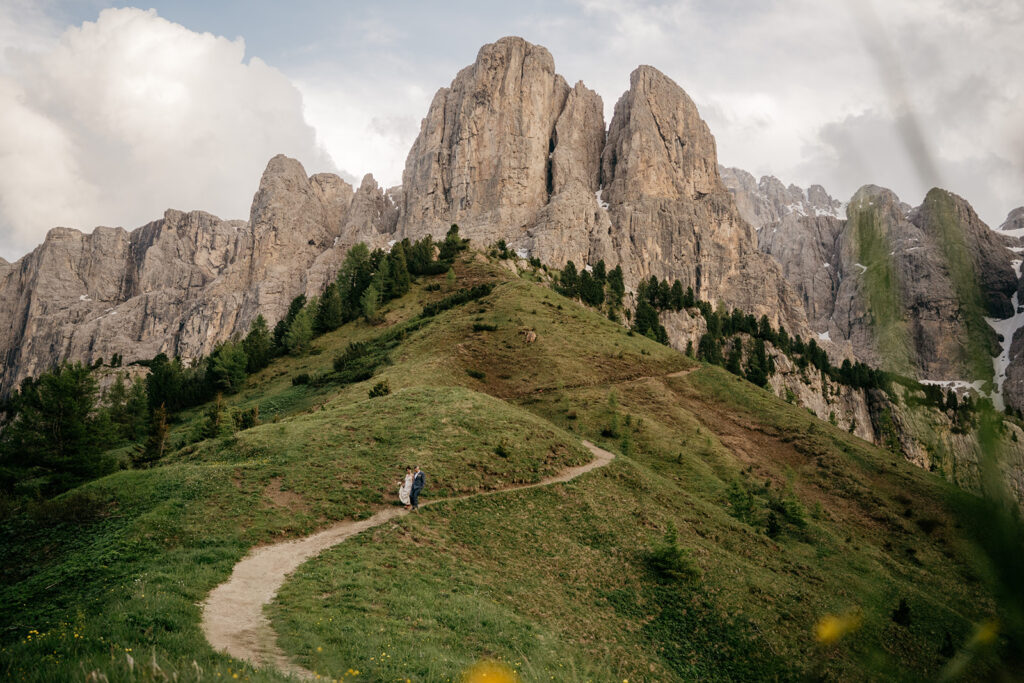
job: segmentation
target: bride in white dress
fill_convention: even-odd
[[[410,496],[413,480],[413,475],[410,467],[406,467],[406,474],[403,482],[399,489],[398,493],[400,501],[407,510],[411,507]]]

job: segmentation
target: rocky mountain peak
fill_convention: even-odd
[[[718,167],[722,181],[733,196],[742,217],[758,231],[766,227],[776,228],[784,217],[791,214],[799,216],[845,218],[845,204],[831,197],[821,185],[811,185],[806,190],[794,184],[786,185],[776,177],[766,175],[757,180],[749,172],[736,168]]]
[[[1009,213],[1005,221],[1001,224],[999,229],[1002,231],[1009,231],[1024,230],[1024,206],[1013,209],[1013,210]],[[1024,236],[1024,234],[1019,234],[1017,237]]]
[[[717,154],[714,138],[693,102],[680,86],[654,67],[642,65],[631,73],[629,90],[617,101],[602,161],[602,176],[606,200],[613,203],[631,200],[646,196],[673,199],[684,197],[697,199],[718,189],[720,185],[717,167]]]
[[[564,79],[555,73],[552,55],[544,48],[512,36],[482,47],[474,64],[462,69],[449,86],[437,92],[407,159],[402,188],[403,202],[399,227],[403,233],[426,231],[440,236],[452,222],[460,224],[467,236],[486,244],[509,236],[509,230],[533,224],[552,191],[551,158],[555,148],[554,129],[571,90]]]

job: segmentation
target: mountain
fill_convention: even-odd
[[[775,257],[804,304],[811,327],[823,338],[847,349],[856,359],[931,381],[964,384],[994,379],[998,396],[1007,364],[993,369],[992,358],[1011,343],[1006,335],[1001,341],[986,319],[1003,320],[1015,317],[1020,261],[1016,239],[985,226],[964,198],[937,188],[929,192],[921,205],[913,209],[886,188],[863,186],[848,203],[840,204],[817,185],[805,191],[767,176],[755,184],[753,177],[735,168],[722,172],[747,220],[758,227],[760,249]],[[1016,408],[1024,405],[1009,393],[1009,404]]]
[[[719,177],[714,139],[693,103],[678,85],[652,67],[638,67],[617,106],[606,136],[600,97],[580,83],[571,88],[556,72],[550,52],[516,37],[482,47],[476,60],[436,94],[408,158],[401,187],[383,191],[369,175],[357,190],[330,173],[308,177],[298,162],[279,156],[271,160],[260,182],[247,223],[224,221],[207,214],[174,212],[134,231],[100,228],[89,235],[57,227],[33,253],[0,269],[0,298],[3,302],[0,354],[5,359],[0,391],[8,392],[21,381],[66,358],[93,362],[120,352],[128,362],[163,352],[189,359],[208,353],[217,343],[244,331],[259,312],[272,323],[283,316],[292,297],[317,294],[338,266],[346,248],[360,240],[381,247],[391,240],[444,234],[452,223],[482,248],[502,239],[515,249],[556,268],[567,263],[621,265],[629,288],[651,276],[681,281],[704,300],[724,302],[798,331],[806,327],[803,309],[775,261],[758,250],[755,236]]]
[[[631,74],[629,90],[618,101],[606,136],[600,97],[580,83],[571,88],[555,71],[549,51],[517,38],[506,38],[481,49],[475,64],[461,71],[450,86],[437,93],[409,155],[403,179],[399,234],[414,238],[426,231],[440,237],[452,222],[478,244],[486,246],[502,239],[516,250],[557,268],[567,263],[621,265],[628,288],[651,276],[681,281],[703,299],[728,303],[798,329],[804,325],[803,313],[775,263],[758,252],[754,234],[742,219],[719,177],[714,139],[690,98],[677,84],[653,67],[641,66]]]
[[[132,231],[101,227],[88,234],[56,227],[32,253],[0,270],[0,355],[4,360],[0,390],[7,393],[25,377],[37,375],[63,359],[91,362],[121,354],[126,362],[153,357],[160,352],[190,360],[208,354],[218,343],[246,330],[259,312],[273,323],[284,315],[293,296],[319,294],[340,263],[345,251],[335,245],[349,246],[356,241],[382,239],[380,231],[394,226],[395,202],[367,175],[358,191],[333,174],[307,175],[299,162],[279,155],[269,161],[254,197],[249,221],[225,221],[204,212],[167,211],[163,218]]]

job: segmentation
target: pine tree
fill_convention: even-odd
[[[593,266],[592,273],[593,278],[600,283],[603,287],[606,281],[607,277],[606,265],[604,260],[600,260]]]
[[[946,410],[953,411],[957,411],[958,407],[958,400],[957,395],[955,391],[951,389],[947,394],[946,405]]]
[[[389,300],[388,293],[392,286],[392,281],[391,264],[389,258],[385,257],[381,261],[378,266],[371,281],[371,285],[377,289],[378,295],[378,307]]]
[[[137,378],[132,384],[127,397],[125,409],[126,420],[125,425],[125,436],[131,441],[137,441],[144,436],[148,427],[150,416],[148,397],[146,389],[146,384],[144,378]]]
[[[145,442],[137,447],[130,455],[133,466],[137,468],[145,468],[151,466],[166,454],[168,441],[168,419],[166,407],[162,404],[153,411],[151,419],[149,433]]]
[[[726,362],[725,368],[734,375],[742,376],[741,362],[742,360],[742,338],[735,337],[732,347]]]
[[[667,281],[663,279],[658,285],[657,304],[656,308],[659,310],[667,310],[672,308],[671,301],[671,288]]]
[[[602,283],[597,280],[588,272],[585,270],[579,275],[579,290],[580,298],[586,303],[592,306],[600,306],[604,300],[604,287]]]
[[[250,374],[256,372],[269,365],[272,349],[272,341],[269,334],[266,321],[261,313],[251,323],[248,335],[242,342],[242,346],[247,358],[246,369]]]
[[[647,300],[641,299],[638,303],[633,318],[632,329],[639,334],[651,336],[648,333],[653,331],[653,337],[657,337],[657,329],[660,325],[657,311],[653,308]]]
[[[337,283],[338,293],[342,301],[343,320],[347,322],[358,318],[363,314],[362,303],[363,294],[372,281],[373,273],[369,250],[365,244],[359,243],[349,249],[337,277]]]
[[[120,372],[115,375],[114,381],[108,388],[102,398],[111,421],[115,428],[120,439],[127,439],[125,424],[128,420],[127,413],[128,388],[125,379],[125,374]]]
[[[201,434],[203,438],[215,438],[226,434],[231,431],[232,423],[228,418],[222,395],[218,393],[207,409],[206,417],[206,421],[203,426]]]
[[[683,308],[692,308],[696,303],[693,287],[687,287],[686,291],[683,298]]]
[[[576,298],[579,293],[579,277],[575,263],[572,260],[568,261],[563,269],[559,278],[563,294],[571,298]]]
[[[682,310],[683,306],[684,294],[681,282],[677,278],[674,282],[671,289],[670,301],[670,305],[673,310],[678,311]]]
[[[376,284],[371,284],[364,292],[361,301],[362,312],[368,322],[376,322],[378,310],[381,302],[380,292]]]
[[[182,397],[182,368],[179,359],[170,360],[165,353],[159,353],[150,363],[150,373],[146,378],[146,387],[149,404],[151,410],[162,404],[174,407],[179,405]]]
[[[49,492],[59,492],[81,481],[100,474],[109,469],[109,460],[100,456],[110,442],[109,417],[106,411],[97,411],[98,388],[88,366],[76,362],[63,364],[33,380],[25,380],[9,401],[9,410],[13,417],[0,434],[0,469],[33,471]]]
[[[218,346],[207,358],[207,380],[212,390],[231,394],[235,393],[240,389],[246,378],[249,358],[241,344],[234,342],[227,342]]]
[[[335,330],[343,323],[343,306],[336,282],[329,282],[320,298],[314,321],[314,332],[319,335]]]
[[[308,351],[309,345],[313,337],[312,315],[308,308],[303,308],[294,318],[291,322],[285,335],[284,344],[288,353],[292,355],[300,355]]]
[[[440,260],[447,262],[451,262],[459,252],[467,248],[469,240],[464,240],[460,238],[458,224],[452,224],[446,235],[445,240],[441,243],[439,255]]]
[[[711,364],[721,365],[722,361],[721,349],[719,339],[709,332],[703,335],[699,341],[697,352],[697,358]]]
[[[766,351],[763,339],[754,339],[752,350],[748,358],[746,374],[746,379],[757,386],[764,386],[768,378]]]
[[[653,274],[647,281],[647,286],[645,290],[648,303],[656,310],[660,310],[659,303],[659,283],[657,279]]]
[[[607,279],[609,294],[609,299],[613,306],[621,306],[623,301],[625,290],[623,275],[621,266],[617,266],[609,272]]]
[[[405,242],[398,242],[393,246],[390,254],[391,280],[391,287],[388,293],[388,298],[397,298],[406,294],[409,290],[411,285],[411,281],[404,243]]]

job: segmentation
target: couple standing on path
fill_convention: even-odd
[[[405,478],[399,490],[399,499],[406,509],[418,510],[418,497],[425,483],[425,476],[417,465],[413,468],[407,467]]]

